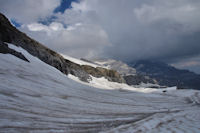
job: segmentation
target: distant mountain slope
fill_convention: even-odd
[[[133,85],[139,87],[153,87],[157,88],[161,87],[159,86],[157,81],[155,79],[151,78],[150,77],[146,75],[142,75],[138,73],[137,72],[135,68],[131,67],[127,64],[121,61],[119,61],[111,59],[94,59],[93,61],[96,63],[115,70],[122,75],[124,79],[128,85]]]
[[[195,89],[200,89],[200,75],[194,73],[187,70],[180,70],[173,67],[164,63],[156,61],[150,61],[142,60],[140,61],[129,63],[130,66],[136,69],[137,73],[141,74],[142,75],[148,76],[157,80],[158,82],[158,84],[168,86],[177,86],[178,88]]]
[[[124,82],[123,78],[116,71],[98,67],[99,68],[95,68],[91,66],[85,65],[80,65],[70,61],[64,58],[59,54],[44,46],[38,42],[32,39],[25,34],[21,32],[13,26],[11,24],[7,18],[2,14],[0,12],[0,41],[2,42],[6,42],[14,44],[14,45],[19,46],[26,50],[32,55],[39,58],[39,59],[48,64],[56,68],[65,74],[71,74],[77,77],[81,80],[87,82],[91,80],[90,74],[91,75],[95,77],[104,77],[110,81],[117,82]]]
[[[134,68],[130,67],[126,64],[120,61],[115,60],[111,59],[96,59],[96,60],[94,59],[93,61],[98,64],[102,65],[111,69],[113,69],[117,71],[122,75],[124,76],[125,75],[134,75],[136,74],[136,70]]]

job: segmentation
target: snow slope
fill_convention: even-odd
[[[91,81],[88,82],[90,83],[84,82],[78,79],[79,78],[74,76],[70,74],[68,76],[69,78],[82,84],[90,86],[101,89],[115,90],[119,90],[123,91],[122,90],[126,91],[127,90],[139,92],[148,93],[152,92],[157,93],[163,93],[163,91],[172,91],[176,90],[176,85],[175,87],[161,88],[149,88],[144,85],[144,86],[143,88],[140,84],[138,88],[137,88],[134,86],[130,86],[124,83],[120,83],[108,81],[107,79],[103,77],[99,78],[94,77],[90,75],[91,77]]]
[[[35,57],[32,56],[22,49],[9,44],[9,47],[17,50],[23,53],[30,63],[21,60],[12,55],[6,54],[0,54],[0,121],[0,132],[5,133],[20,133],[24,132],[35,133],[61,133],[72,132],[76,133],[81,132],[125,132],[129,133],[136,132],[148,132],[152,133],[163,132],[163,133],[170,132],[180,133],[184,132],[195,133],[199,133],[200,129],[200,92],[193,90],[175,90],[173,89],[164,93],[154,91],[150,93],[143,93],[136,91],[126,90],[126,85],[125,88],[114,90],[100,89],[77,82],[71,79],[56,69],[44,63]]]
[[[102,65],[99,65],[87,62],[79,59],[68,56],[64,54],[61,54],[64,58],[70,61],[80,65],[87,65],[97,68],[95,67],[99,67],[108,68]]]
[[[117,71],[121,74],[125,76],[126,74],[126,76],[129,75],[136,75],[136,70],[134,68],[130,67],[126,64],[120,61],[115,60],[111,59],[94,59],[93,61],[97,64],[99,64],[108,68],[113,69]]]

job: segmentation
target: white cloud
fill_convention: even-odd
[[[184,26],[182,30],[193,30],[193,31],[200,27],[199,22],[200,24],[200,19],[197,19],[197,15],[199,18],[200,14],[200,13],[197,13],[200,11],[199,6],[200,8],[200,2],[194,3],[187,2],[185,3],[180,3],[176,1],[175,1],[168,0],[167,5],[166,2],[159,2],[159,4],[144,4],[140,7],[134,9],[133,11],[139,21],[144,24],[151,24],[158,21],[165,20],[170,20],[183,25]],[[169,1],[171,1],[172,4],[169,4]]]
[[[27,26],[30,31],[47,31],[47,33],[49,29],[48,26],[42,24],[36,23],[31,23],[33,24],[28,24]]]
[[[49,29],[52,29],[54,31],[59,31],[63,29],[63,25],[61,23],[53,22],[52,22],[49,27],[51,28]]]
[[[61,0],[0,0],[0,11],[10,18],[13,18],[20,22],[24,24],[25,23],[37,22],[38,20],[42,18],[46,18],[46,17],[51,15],[52,14],[54,9],[60,5]]]
[[[80,58],[81,57],[85,57],[89,58],[98,56],[102,52],[103,48],[110,45],[109,39],[105,31],[100,27],[96,25],[89,25],[85,24],[77,23],[66,28],[64,28],[62,24],[57,22],[53,22],[48,26],[42,24],[36,23],[29,24],[27,25],[22,25],[21,30],[26,32],[27,33],[32,37],[37,39],[39,41],[51,48],[59,52],[67,55],[71,55],[71,56]]]
[[[37,34],[36,32],[43,32],[47,33],[44,35],[47,35],[47,37],[51,36],[51,35],[56,33],[54,32],[62,32],[60,31],[64,30],[64,28],[62,24],[61,23],[53,22],[49,25],[49,26],[41,24],[42,23],[33,23],[25,25],[25,24],[21,27],[23,28],[21,29],[26,28],[30,31],[29,32],[31,31],[36,33]]]

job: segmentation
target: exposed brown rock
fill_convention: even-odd
[[[125,82],[124,80],[118,72],[114,70],[110,70],[103,68],[99,67],[95,68],[87,65],[83,65],[80,67],[82,67],[84,71],[85,71],[91,75],[95,77],[104,77],[108,79],[109,81],[118,82]]]

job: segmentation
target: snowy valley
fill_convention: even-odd
[[[127,86],[121,84],[120,89],[111,86],[107,88],[97,88],[80,83],[73,80],[56,69],[46,64],[19,47],[17,47],[11,44],[8,44],[10,48],[22,53],[30,62],[24,61],[10,54],[0,54],[1,61],[0,66],[0,121],[0,132],[13,132],[17,133],[26,132],[36,133],[47,132],[57,133],[74,132],[128,132],[126,133],[135,132],[178,132],[191,132],[198,133],[200,129],[199,125],[200,119],[200,92],[196,90],[175,90],[174,88],[164,93],[161,91],[153,91]]]
[[[99,132],[106,133],[169,133],[200,133],[200,91],[191,89],[177,89],[177,86],[164,88],[151,88],[146,84],[135,86],[126,83],[122,75],[129,76],[129,73],[135,76],[135,69],[129,67],[121,62],[116,62],[112,60],[105,65],[101,62],[94,63],[81,60],[59,54],[44,46],[38,42],[32,39],[11,25],[8,20],[4,15],[0,14],[0,106],[0,133],[79,133],[95,133]],[[138,79],[150,80],[147,77]],[[108,68],[116,68],[116,70],[112,70]]]

